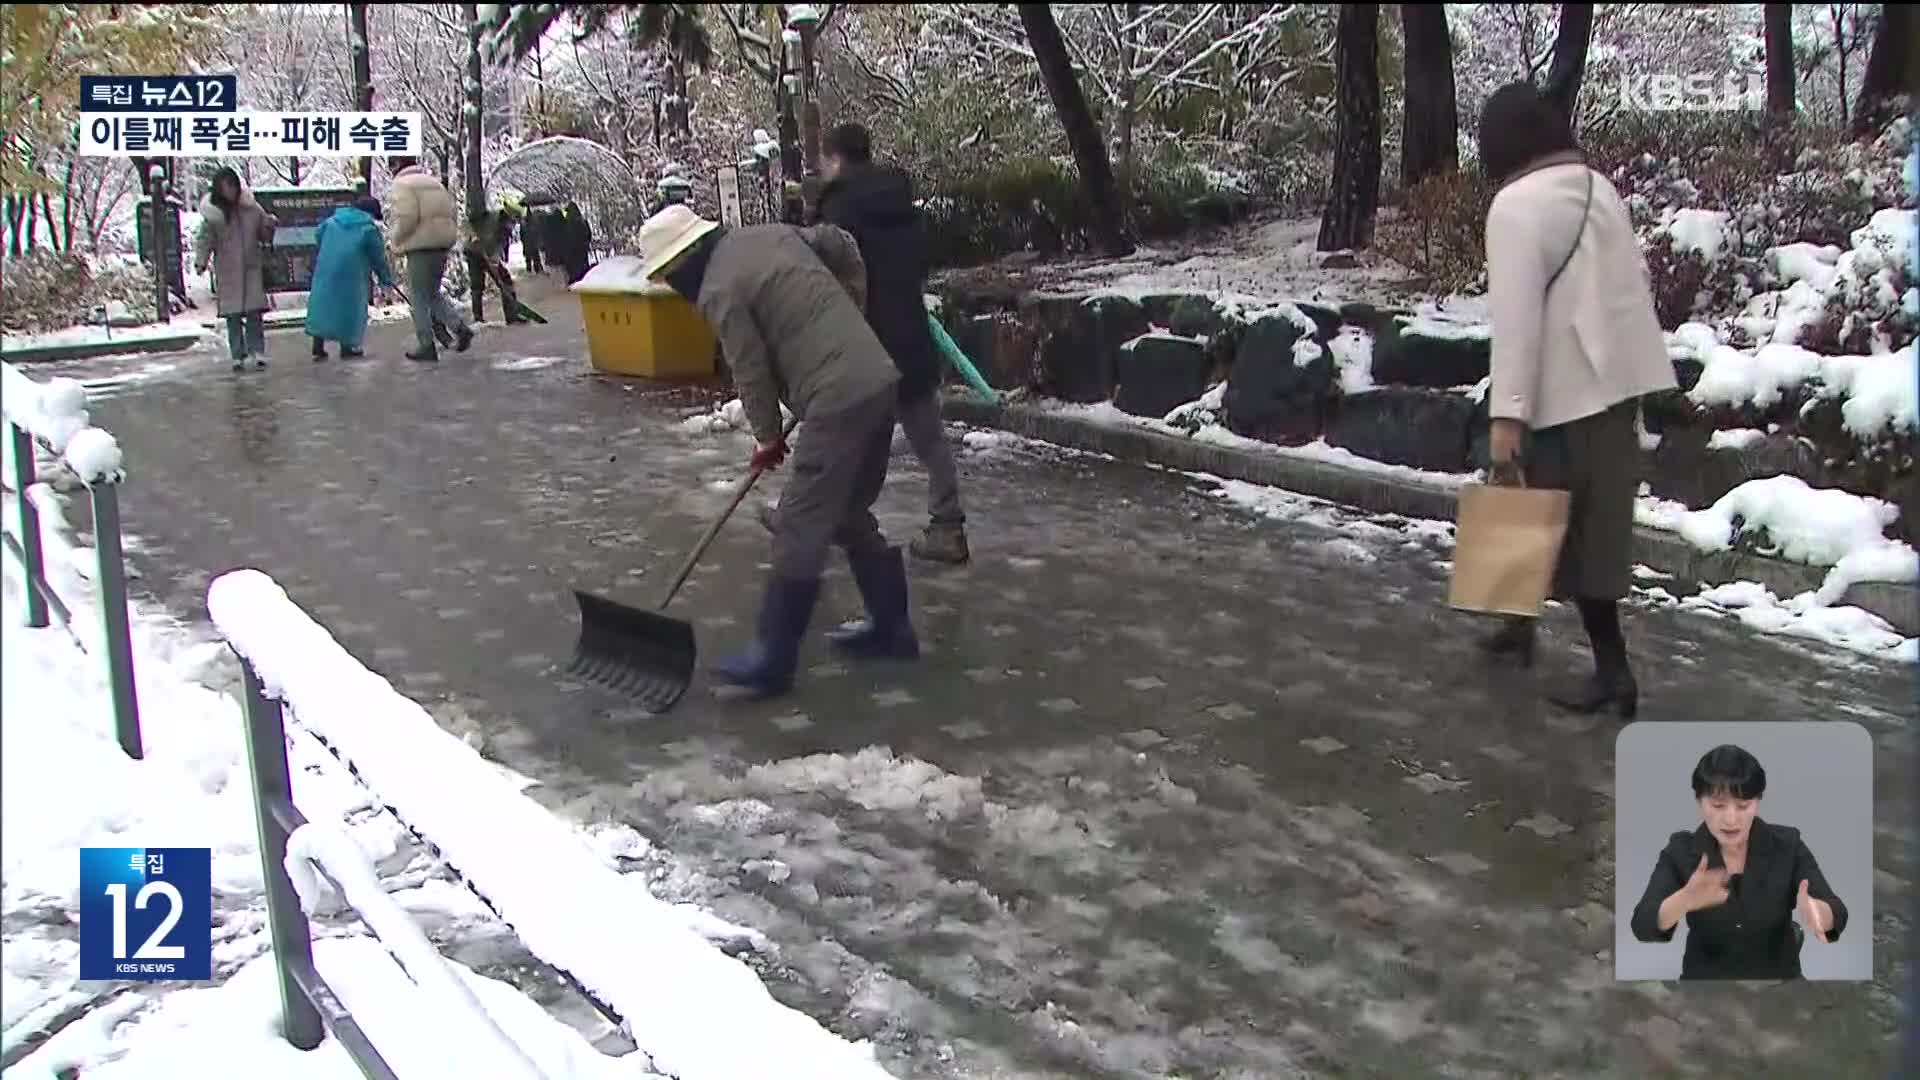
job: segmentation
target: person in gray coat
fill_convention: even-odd
[[[871,509],[887,478],[900,372],[864,316],[867,273],[853,237],[832,225],[808,228],[779,224],[724,228],[682,204],[665,207],[644,225],[640,239],[643,277],[663,281],[694,304],[717,335],[757,443],[751,462],[757,468],[776,468],[789,454],[781,419],[783,403],[806,425],[774,522],[772,564],[753,645],[712,669],[716,682],[754,697],[776,696],[792,688],[802,639],[811,621],[830,546],[843,548],[868,616],[828,635],[838,650],[858,658],[917,659],[920,649],[909,615],[906,569],[900,548],[887,542]]]
[[[219,314],[225,318],[233,370],[243,370],[249,357],[262,370],[266,365],[264,327],[264,314],[269,305],[263,270],[278,221],[260,207],[235,170],[225,166],[216,173],[211,190],[199,207],[203,219],[195,239],[195,272],[205,274],[211,264]]]

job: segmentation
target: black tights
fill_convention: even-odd
[[[1617,600],[1610,598],[1578,598],[1575,602],[1591,644],[1597,668],[1602,672],[1623,671],[1627,668],[1627,656],[1624,638],[1619,622]]]

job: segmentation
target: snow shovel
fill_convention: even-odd
[[[581,616],[580,635],[568,673],[612,691],[628,695],[648,713],[659,714],[670,710],[690,687],[698,651],[692,625],[663,613],[719,533],[765,470],[753,469],[738,487],[726,509],[715,519],[677,573],[655,610],[632,607],[582,590],[573,590]],[[782,438],[790,435],[798,422],[796,418],[788,423]]]

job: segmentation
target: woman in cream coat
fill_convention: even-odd
[[[1626,206],[1607,178],[1588,167],[1566,120],[1532,85],[1517,83],[1498,90],[1485,105],[1478,130],[1481,164],[1498,190],[1489,210],[1486,238],[1491,323],[1490,450],[1493,480],[1570,491],[1569,523],[1555,578],[1554,597],[1576,605],[1592,647],[1596,671],[1586,682],[1552,693],[1553,702],[1576,712],[1613,711],[1625,719],[1636,714],[1638,695],[1618,617],[1617,601],[1629,593],[1635,498],[1639,480],[1636,420],[1640,397],[1677,385],[1655,311],[1648,273]],[[1534,620],[1515,617],[1482,644],[1489,653],[1532,660]]]

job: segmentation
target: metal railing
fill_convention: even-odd
[[[270,697],[252,665],[236,651],[242,670],[246,736],[252,790],[266,889],[269,928],[287,1041],[297,1049],[312,1050],[331,1031],[368,1080],[398,1080],[396,1072],[318,971],[313,961],[311,928],[288,867],[289,846],[296,848],[294,858],[326,878],[420,988],[450,997],[458,1007],[444,1012],[474,1019],[465,1035],[478,1040],[492,1052],[488,1075],[503,1080],[542,1080],[543,1074],[514,1041],[498,1027],[409,916],[382,889],[359,849],[293,842],[310,825],[293,801],[282,703]]]
[[[133,661],[118,491],[122,477],[116,475],[79,477],[90,493],[103,637],[117,740],[130,759],[144,758]],[[18,499],[19,537],[0,530],[6,549],[21,561],[26,582],[27,626],[40,629],[50,625],[50,613],[71,630],[73,619],[71,606],[59,596],[46,578],[40,516],[33,493],[37,479],[36,446],[43,444],[55,454],[63,450],[35,432],[25,410],[36,408],[44,388],[7,363],[5,419],[14,464],[12,484]],[[30,400],[16,405],[16,396],[25,396]]]

